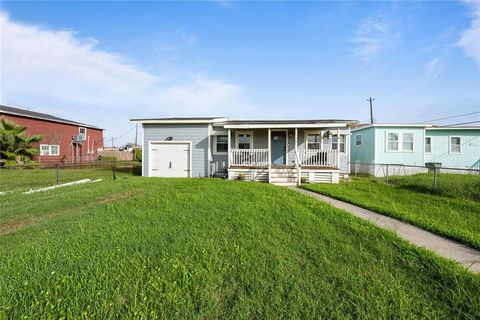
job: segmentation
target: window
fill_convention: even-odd
[[[314,134],[307,134],[307,149],[320,149],[321,147],[320,148],[321,139],[320,134],[316,134],[318,133]]]
[[[87,133],[86,135],[87,129],[84,127],[79,127],[79,135],[82,136],[82,140],[86,140],[86,139]]]
[[[227,153],[228,145],[228,136],[226,135],[215,135],[214,138],[214,153],[219,154],[223,154]]]
[[[431,137],[425,137],[425,153],[430,153],[432,152],[431,143]]]
[[[60,154],[59,145],[53,145],[41,144],[40,147],[40,155],[43,156],[57,156]]]
[[[414,151],[414,134],[412,133],[403,133],[402,136],[403,141],[402,142],[402,150],[405,151]]]
[[[58,156],[60,154],[59,151],[59,145],[51,145],[50,148],[50,155],[54,156]]]
[[[461,138],[459,137],[450,137],[450,153],[454,153],[458,154],[461,153]]]
[[[397,133],[388,133],[387,136],[387,151],[398,151],[399,149],[399,134]]]
[[[240,149],[251,149],[253,144],[252,141],[252,133],[250,132],[239,132],[237,136],[237,148]]]
[[[338,138],[335,134],[333,137],[332,135],[332,150],[337,150],[339,144],[340,148],[339,152],[344,153],[345,151],[345,135],[340,135],[340,138],[338,142]]]
[[[357,146],[361,146],[362,144],[362,135],[356,135],[355,138],[355,145]]]
[[[40,155],[44,156],[46,155],[50,155],[50,147],[49,145],[41,144],[40,147]]]

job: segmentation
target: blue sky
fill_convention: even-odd
[[[221,2],[9,2],[1,1],[1,103],[45,112],[105,127],[105,138],[118,137],[132,128],[127,119],[138,117],[218,115],[234,118],[343,118],[365,120],[369,119],[367,97],[374,97],[375,118],[379,122],[416,122],[480,111],[480,7],[479,2]],[[455,123],[480,120],[480,112],[469,116],[447,119],[442,123]],[[132,139],[133,131],[119,139],[119,143]]]

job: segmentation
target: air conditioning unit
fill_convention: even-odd
[[[72,142],[75,143],[82,143],[84,140],[84,136],[80,134],[78,135],[76,135],[72,137]]]

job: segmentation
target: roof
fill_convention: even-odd
[[[168,117],[166,118],[144,118],[130,119],[131,122],[138,123],[163,124],[174,123],[178,124],[187,123],[211,123],[228,121],[228,118],[224,117]]]
[[[374,127],[408,127],[429,128],[433,126],[430,124],[416,124],[396,123],[375,123],[373,124],[358,124],[354,129],[353,127],[352,132]]]
[[[369,128],[374,127],[407,127],[413,128],[411,127],[424,128],[430,130],[480,130],[480,126],[451,126],[445,125],[445,126],[429,124],[421,124],[415,123],[417,124],[394,123],[376,123],[374,124],[359,124],[355,126],[352,130],[352,132],[358,131]]]
[[[355,120],[325,119],[291,120],[230,120],[224,117],[175,117],[173,118],[162,118],[140,119],[131,119],[131,122],[134,122],[146,124],[177,124],[200,123],[206,123],[213,124],[227,128],[272,128],[279,127],[283,128],[294,127],[322,127],[345,126],[359,122]]]
[[[104,130],[95,126],[83,123],[65,119],[50,115],[45,113],[41,113],[33,111],[17,108],[7,106],[3,105],[0,105],[0,114],[9,114],[19,116],[36,119],[55,122],[68,124],[77,126],[81,126],[95,129]]]

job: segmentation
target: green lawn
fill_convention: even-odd
[[[0,219],[0,318],[145,318],[203,318],[303,318],[361,318],[368,319],[393,318],[478,319],[480,315],[480,276],[469,272],[456,264],[408,244],[391,233],[318,201],[285,188],[257,183],[208,179],[161,179],[120,176],[116,181],[110,180],[24,196],[14,194],[3,196]]]
[[[437,187],[436,194],[456,198],[480,201],[480,174],[460,174],[444,173],[441,169],[440,172],[437,176]],[[431,194],[435,193],[433,189],[433,173],[423,173],[419,174],[402,176],[392,176],[388,178],[388,183],[400,187],[404,189],[408,189],[413,191]]]
[[[39,169],[34,167],[32,168],[23,168],[19,167],[18,169],[0,169],[0,192],[19,191],[25,191],[34,188],[47,187],[57,184],[57,170],[53,167]],[[66,167],[59,167],[58,174],[58,184],[84,179],[113,179],[112,162],[108,163],[100,163],[96,165],[84,165],[77,168],[72,166]],[[116,175],[128,174],[132,174],[132,166],[138,167],[140,163],[130,162],[120,163],[116,163]]]
[[[378,179],[370,177],[360,177],[338,184],[305,184],[303,188],[320,193],[355,204],[362,207],[397,218],[444,236],[454,239],[480,249],[480,202],[472,200],[435,195],[414,190],[411,186],[412,182],[411,178],[407,180],[397,179],[397,185],[388,185]]]

